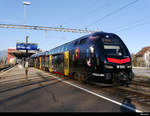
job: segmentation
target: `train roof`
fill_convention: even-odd
[[[112,34],[114,33],[110,33],[101,31],[99,32],[92,33],[84,36],[82,36],[74,40],[63,44],[54,48],[49,50],[49,51],[42,52],[37,54],[32,55],[31,57],[38,57],[43,55],[47,55],[51,54],[51,52],[61,46],[64,46],[70,43],[72,43],[76,41],[78,41],[84,38],[88,38],[90,36],[102,35],[107,34]]]

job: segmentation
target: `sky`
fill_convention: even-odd
[[[136,53],[144,47],[150,46],[150,0],[25,0],[32,3],[26,7],[26,25],[36,26],[59,27],[61,26],[65,28],[82,29],[94,30],[99,31],[109,32],[117,34],[124,42],[128,48],[131,53]],[[38,47],[44,51],[49,50],[60,45],[78,38],[87,34],[67,32],[46,31],[36,30],[11,29],[0,28],[0,50],[7,49],[11,47],[15,47],[17,42],[24,42],[27,35],[29,36],[29,42],[38,44]],[[0,0],[0,24],[7,24],[24,25],[24,9],[23,0]]]

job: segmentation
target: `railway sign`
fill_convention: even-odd
[[[24,43],[19,43],[19,41],[16,45],[16,50],[38,50],[38,45],[35,43],[26,43],[28,44]]]

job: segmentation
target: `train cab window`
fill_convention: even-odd
[[[128,51],[126,47],[120,39],[120,38],[114,35],[104,35],[106,36],[102,38],[101,41],[104,46],[103,45],[104,49],[104,53],[107,55],[118,56],[125,56],[123,55],[127,56],[128,55]]]
[[[124,48],[120,45],[104,45],[104,50],[105,54],[110,55],[118,55],[116,56],[128,55],[127,51],[124,49],[126,48]]]

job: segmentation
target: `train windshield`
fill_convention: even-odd
[[[103,38],[102,40],[104,47],[104,52],[106,55],[119,56],[128,55],[128,51],[124,44],[118,39],[116,38],[108,39],[110,38]]]
[[[108,55],[113,55],[122,56],[122,52],[119,45],[104,45],[104,52]]]
[[[105,55],[114,56],[128,56],[129,54],[129,52],[127,48],[123,42],[117,35],[113,34],[108,34],[98,35],[99,34],[90,36],[89,37],[90,42],[101,46],[101,49],[103,49]],[[101,45],[99,44],[100,42],[101,44]]]

